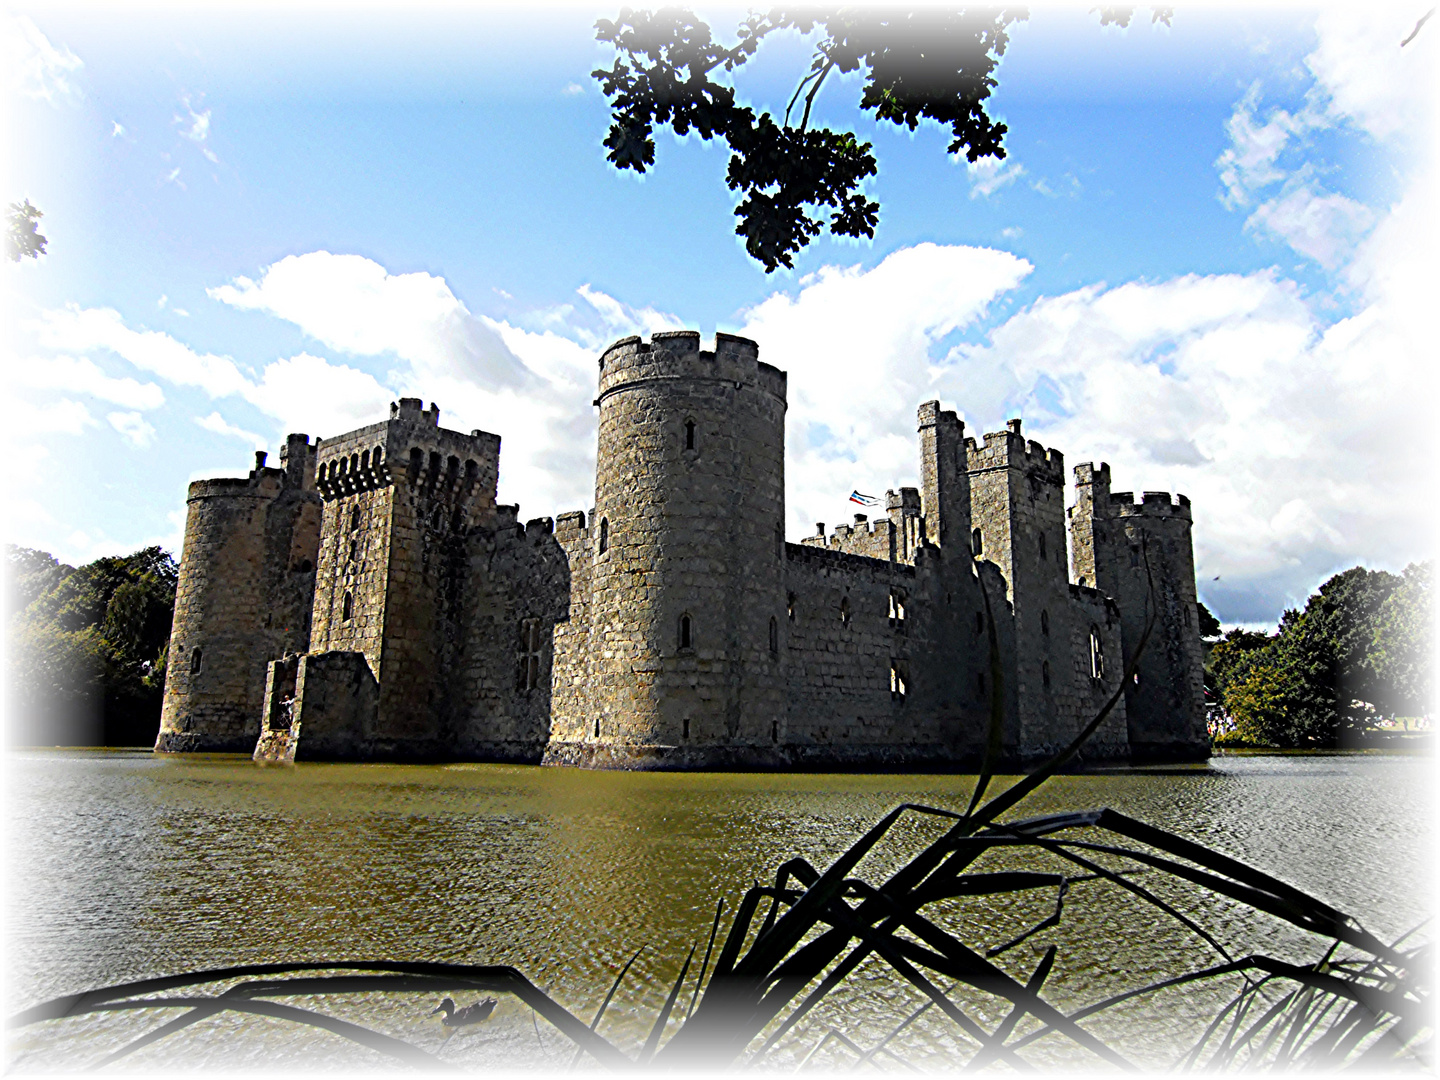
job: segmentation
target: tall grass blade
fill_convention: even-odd
[[[686,1012],[687,1021],[693,1013],[696,1001],[703,985],[724,905],[723,896],[717,903],[716,912],[713,920],[705,953],[692,997]]]
[[[640,1064],[648,1063],[655,1053],[664,1030],[687,975],[694,953],[699,943],[692,946],[685,960],[679,975],[671,989],[642,1050],[638,1060]]]
[[[643,944],[628,960],[615,978],[590,1024],[589,1029],[592,1033],[596,1031],[599,1023],[621,983],[631,967],[645,949]],[[573,1070],[584,1052],[578,1045],[569,1067]]]

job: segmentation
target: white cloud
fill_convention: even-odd
[[[141,383],[129,378],[112,378],[90,360],[61,355],[50,357],[31,357],[13,367],[11,376],[19,385],[37,389],[52,389],[84,394],[131,409],[147,410],[159,408],[165,401],[162,389],[153,383]]]
[[[807,281],[795,297],[779,292],[745,312],[738,332],[759,342],[762,359],[788,371],[787,460],[788,529],[793,536],[811,533],[816,520],[835,520],[853,486],[865,490],[915,482],[914,418],[917,404],[936,395],[931,350],[943,337],[975,321],[995,297],[1018,284],[1032,270],[1029,263],[1008,253],[985,249],[924,244],[895,252],[872,269],[825,267]]]
[[[966,160],[966,168],[970,183],[970,198],[987,197],[996,191],[1015,182],[1019,177],[1026,174],[1024,166],[1010,158],[1007,162],[994,157],[982,157],[972,162]]]
[[[6,17],[3,35],[14,87],[24,96],[45,101],[52,105],[79,101],[83,96],[78,87],[70,77],[83,66],[83,61],[65,46],[55,47],[28,16]]]
[[[359,356],[394,355],[407,363],[416,377],[445,376],[466,378],[487,386],[519,388],[531,384],[532,375],[489,326],[472,315],[450,290],[444,279],[421,272],[393,275],[377,263],[357,255],[338,255],[320,251],[286,258],[265,269],[258,282],[242,276],[231,283],[207,290],[211,297],[241,309],[267,312],[299,326],[301,330],[330,348]]]
[[[14,447],[23,439],[33,435],[53,433],[79,435],[88,427],[95,426],[96,422],[84,405],[68,398],[41,406],[27,404],[21,408],[11,410],[6,426],[6,433]]]
[[[265,366],[258,384],[246,388],[244,395],[251,403],[279,421],[284,431],[332,437],[352,429],[387,417],[389,405],[396,395],[368,373],[305,353],[277,361]]]
[[[125,127],[119,121],[112,121],[112,137],[124,137],[126,133]]]
[[[584,86],[576,82],[571,82],[563,88],[562,93],[567,96],[575,96],[582,95],[586,92]]]
[[[217,410],[202,418],[195,418],[195,423],[204,429],[223,436],[236,438],[247,443],[256,449],[264,449],[267,445],[267,441],[264,437],[241,428],[225,420]]]
[[[137,412],[112,412],[107,415],[108,423],[132,445],[138,448],[143,448],[152,444],[156,433],[155,428],[151,425]]]
[[[115,353],[136,367],[153,373],[177,385],[200,387],[212,398],[242,392],[250,385],[230,357],[198,353],[163,332],[130,329],[117,311],[107,308],[84,308],[72,303],[63,308],[44,311],[38,321],[28,324],[43,345],[68,352],[87,352],[102,349]]]
[[[1374,222],[1374,214],[1363,204],[1342,195],[1326,192],[1313,183],[1303,182],[1291,187],[1281,195],[1257,207],[1244,224],[1246,228],[1268,232],[1287,243],[1293,250],[1314,260],[1326,269],[1335,270],[1355,249],[1356,245]]]
[[[1258,121],[1255,114],[1261,94],[1261,84],[1255,81],[1236,105],[1226,128],[1231,144],[1216,161],[1226,192],[1221,201],[1231,209],[1250,205],[1255,191],[1288,178],[1288,172],[1278,166],[1278,159],[1293,137],[1317,125],[1317,118],[1307,111],[1296,117],[1282,109],[1273,109],[1263,123]]]
[[[1436,49],[1434,24],[1428,25],[1403,49],[1400,44],[1411,32],[1425,5],[1330,5],[1319,14],[1316,25],[1317,46],[1304,62],[1326,95],[1329,114],[1350,121],[1375,138],[1385,140],[1409,132],[1425,142],[1432,138]]]

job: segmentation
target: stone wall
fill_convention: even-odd
[[[497,527],[473,529],[468,544],[468,588],[463,621],[466,637],[462,670],[454,689],[460,707],[451,739],[455,756],[468,760],[539,763],[550,739],[556,627],[569,619],[573,575],[551,518],[535,518],[521,525],[514,518],[515,507],[500,507]]]

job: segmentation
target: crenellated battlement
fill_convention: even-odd
[[[1016,468],[1058,484],[1064,484],[1064,456],[1059,450],[1045,447],[1034,440],[1026,440],[1021,433],[1022,421],[1017,418],[1008,421],[1006,431],[986,433],[979,443],[972,437],[965,438],[967,469],[972,473],[1002,468]]]
[[[1142,494],[1141,502],[1137,503],[1132,492],[1116,492],[1110,494],[1109,506],[1112,516],[1129,517],[1179,518],[1188,521],[1192,520],[1191,504],[1187,496],[1178,493],[1173,498],[1170,492],[1147,491]]]
[[[391,405],[391,418],[327,440],[315,440],[314,486],[327,501],[402,482],[439,496],[493,501],[498,472],[500,436],[476,429],[467,434],[438,426],[439,408],[433,402],[428,409],[421,409],[421,398],[403,398]]]
[[[255,451],[255,467],[246,477],[227,477],[196,480],[190,483],[187,494],[188,500],[243,497],[250,498],[273,499],[286,487],[287,473],[284,468],[267,467],[266,460],[268,456],[265,451]]]
[[[599,388],[596,405],[619,389],[656,380],[689,379],[733,383],[736,390],[752,386],[785,401],[787,377],[784,372],[758,359],[758,345],[752,340],[717,332],[713,350],[702,350],[700,334],[696,331],[653,332],[648,343],[638,336],[624,338],[614,343],[601,354]]]

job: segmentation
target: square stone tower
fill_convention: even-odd
[[[459,669],[464,640],[463,608],[467,559],[465,536],[471,527],[494,519],[500,437],[477,430],[467,435],[438,427],[439,408],[423,409],[420,399],[406,398],[391,406],[391,419],[322,442],[317,459],[316,486],[324,500],[312,621],[310,653],[343,652],[361,655],[379,687],[374,715],[352,718],[346,738],[356,757],[384,760],[442,759],[449,751],[453,678]],[[320,688],[303,682],[297,689],[297,714],[309,728],[337,722],[320,714]]]

